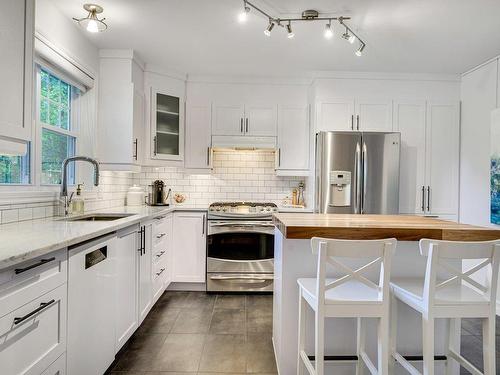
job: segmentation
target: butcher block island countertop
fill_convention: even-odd
[[[273,216],[273,222],[286,239],[309,239],[313,237],[321,237],[343,239],[370,239],[395,238],[400,241],[417,241],[423,238],[458,241],[482,241],[500,239],[500,230],[463,224],[426,217],[403,215],[358,215],[336,214],[320,214],[278,213]]]

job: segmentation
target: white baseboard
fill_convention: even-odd
[[[172,291],[205,291],[206,289],[206,284],[204,283],[198,283],[178,282],[173,282],[168,286],[167,290]]]

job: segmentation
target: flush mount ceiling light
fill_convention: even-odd
[[[308,22],[315,21],[327,22],[325,26],[324,35],[325,39],[331,39],[334,35],[334,30],[332,25],[332,21],[337,21],[341,26],[345,28],[345,33],[341,36],[347,41],[352,44],[357,40],[359,43],[359,47],[355,54],[357,56],[361,56],[367,44],[347,25],[345,23],[346,20],[350,20],[350,17],[345,17],[341,16],[337,17],[322,17],[318,11],[314,10],[307,10],[302,13],[301,18],[277,18],[270,15],[247,0],[243,0],[243,10],[237,19],[241,22],[245,22],[251,9],[264,16],[268,19],[268,25],[264,32],[265,35],[269,37],[275,25],[283,27],[286,31],[289,39],[293,38],[295,35],[292,29],[292,22],[300,22],[304,21]]]
[[[96,14],[100,14],[103,12],[103,8],[101,6],[94,4],[84,4],[83,7],[88,13],[87,17],[81,18],[73,18],[81,27],[85,28],[88,32],[95,33],[103,31],[107,29],[107,24],[104,22],[105,18],[99,19]]]

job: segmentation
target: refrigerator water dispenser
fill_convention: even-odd
[[[351,171],[330,171],[330,200],[329,205],[336,207],[351,206]]]

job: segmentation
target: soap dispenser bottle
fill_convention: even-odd
[[[76,215],[80,214],[84,214],[84,200],[82,194],[82,185],[84,184],[78,184],[77,187],[76,192],[76,196],[73,198],[71,206],[72,206],[71,212]]]

